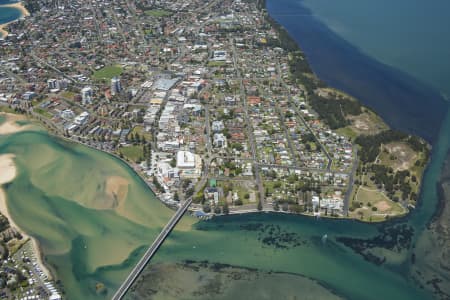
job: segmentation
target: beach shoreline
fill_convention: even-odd
[[[5,38],[9,34],[7,30],[6,29],[8,26],[10,24],[17,21],[18,20],[25,17],[28,17],[30,14],[21,1],[16,3],[0,5],[0,8],[5,7],[14,8],[20,11],[21,15],[19,19],[14,20],[3,24],[0,24],[0,38]]]
[[[42,270],[47,276],[49,280],[52,280],[54,277],[47,266],[45,264],[43,260],[43,256],[38,241],[34,238],[27,234],[16,224],[14,220],[11,216],[8,210],[7,199],[6,194],[2,187],[3,185],[8,183],[12,181],[16,178],[18,172],[14,160],[16,155],[12,154],[0,154],[0,213],[7,218],[11,228],[18,230],[25,240],[31,240],[32,244],[33,251],[35,255],[39,265]],[[0,129],[11,121],[11,117],[9,117],[9,120],[0,125]],[[9,133],[12,133],[10,129],[13,124],[7,127]],[[2,133],[1,129],[0,134],[6,134],[4,129]],[[20,128],[15,131],[20,131]],[[15,121],[15,118],[12,119]]]

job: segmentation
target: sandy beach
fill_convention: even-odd
[[[4,215],[8,219],[10,226],[17,229],[22,235],[25,239],[29,239],[32,241],[34,254],[35,254],[40,266],[42,270],[47,276],[50,280],[52,277],[51,273],[48,269],[43,262],[42,258],[42,254],[40,251],[39,246],[36,240],[28,235],[22,230],[17,225],[11,217],[8,210],[6,195],[1,186],[12,181],[16,177],[17,173],[17,169],[15,165],[14,160],[15,156],[12,154],[0,154],[0,213]],[[7,114],[7,120],[0,127],[0,134],[12,133],[17,131],[24,130],[23,125],[22,127],[15,124],[15,121],[19,119],[23,119],[23,117],[10,114]]]
[[[18,9],[21,13],[21,18],[29,16],[30,14],[26,8],[25,8],[21,2],[19,2],[17,3],[1,5],[0,4],[0,8],[3,7],[9,7]],[[0,38],[5,38],[8,34],[8,33],[5,28],[11,23],[16,21],[14,21],[3,24],[0,24]]]
[[[10,227],[17,229],[22,235],[24,239],[31,239],[33,246],[33,250],[38,260],[40,266],[42,270],[47,276],[50,280],[53,277],[43,262],[42,255],[40,251],[39,246],[36,240],[28,235],[22,230],[17,225],[11,217],[8,210],[7,203],[6,195],[1,186],[2,185],[12,181],[17,175],[17,170],[15,166],[14,161],[15,156],[12,154],[2,154],[0,157],[0,213],[4,215],[8,220],[10,224]]]
[[[1,113],[2,116],[5,116],[6,120],[6,121],[0,124],[0,135],[3,135],[10,134],[26,130],[31,129],[32,125],[26,125],[22,126],[16,123],[16,121],[26,120],[26,118],[22,116],[8,113]]]

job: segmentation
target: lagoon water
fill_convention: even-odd
[[[156,264],[168,265],[188,260],[213,262],[268,271],[289,273],[314,279],[327,289],[347,299],[431,299],[432,295],[422,289],[410,278],[411,260],[415,242],[419,239],[435,210],[437,202],[436,185],[446,154],[450,147],[450,117],[447,104],[430,85],[430,81],[422,80],[411,71],[383,60],[359,46],[342,39],[335,30],[330,30],[322,20],[311,17],[311,12],[292,0],[268,0],[269,11],[299,40],[317,74],[333,85],[344,89],[371,106],[396,127],[418,133],[434,142],[432,159],[426,173],[419,207],[407,218],[386,224],[366,224],[354,221],[316,219],[289,215],[261,214],[223,217],[204,222],[185,216],[158,252],[149,268]],[[15,153],[19,176],[6,189],[11,215],[22,228],[39,240],[47,262],[54,268],[64,287],[69,299],[108,299],[143,252],[144,246],[150,243],[167,221],[172,212],[163,206],[133,171],[117,159],[86,147],[61,141],[41,131],[20,133],[0,137],[0,153]],[[380,267],[365,259],[343,243],[341,237],[351,237],[366,243],[365,254],[387,259]],[[274,289],[279,284],[265,281],[266,288]],[[292,288],[292,295],[301,297],[297,288]],[[186,281],[180,281],[178,288],[183,289]],[[309,16],[299,18],[298,11]],[[326,233],[328,237],[325,243],[321,239]],[[393,237],[396,241],[394,246],[389,242]],[[233,300],[240,293],[236,289]],[[129,298],[134,300],[134,294],[130,292]],[[264,294],[257,297],[265,300]]]
[[[9,213],[19,226],[38,240],[47,261],[54,270],[61,281],[70,299],[87,299],[108,298],[110,293],[124,277],[143,250],[156,236],[170,217],[171,211],[158,201],[143,181],[128,167],[118,159],[86,147],[68,143],[50,136],[43,131],[23,132],[8,136],[0,136],[0,153],[14,153],[16,157],[15,162],[18,169],[18,176],[13,182],[5,186]]]

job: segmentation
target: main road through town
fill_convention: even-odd
[[[181,205],[165,227],[163,229],[153,243],[148,249],[140,260],[116,292],[112,298],[114,300],[119,300],[123,298],[128,290],[140,274],[161,245],[178,222],[186,211],[192,201],[192,197],[190,197]]]

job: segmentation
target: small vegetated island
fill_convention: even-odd
[[[206,5],[200,1],[185,3],[166,1],[157,5],[141,3],[134,6],[94,9],[96,18],[90,18],[91,10],[82,11],[83,20],[73,16],[83,30],[76,36],[56,45],[53,41],[61,38],[49,28],[47,36],[36,36],[43,40],[41,48],[28,54],[15,48],[26,48],[26,43],[19,44],[15,35],[2,44],[2,56],[11,61],[3,67],[13,69],[15,79],[25,82],[30,78],[38,78],[32,91],[22,85],[4,101],[3,109],[23,112],[40,121],[51,131],[64,137],[116,155],[129,163],[155,191],[161,200],[172,206],[193,196],[192,212],[205,216],[262,211],[279,211],[339,218],[354,218],[370,222],[381,221],[406,214],[416,206],[424,169],[429,159],[430,146],[421,138],[391,129],[376,113],[349,95],[328,86],[314,74],[303,52],[287,32],[268,15],[263,0],[252,1],[210,1]],[[15,24],[13,29],[19,33],[37,16],[53,14],[35,1],[29,1],[28,6],[33,13],[30,18]],[[100,38],[94,37],[103,26],[109,32]]]

